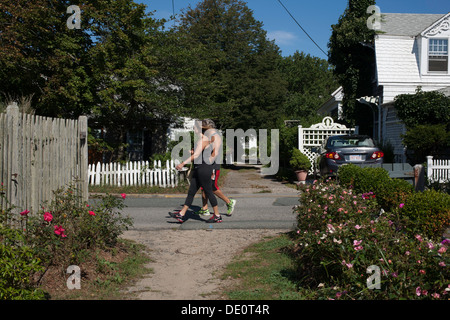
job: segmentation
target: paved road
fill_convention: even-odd
[[[292,229],[295,222],[295,216],[292,209],[298,202],[298,197],[292,196],[292,194],[238,194],[230,196],[237,201],[234,213],[231,217],[224,215],[226,211],[226,207],[223,201],[219,200],[219,209],[223,218],[223,223],[209,223],[207,220],[212,216],[199,216],[194,214],[193,210],[199,210],[201,203],[201,199],[199,196],[195,198],[193,204],[187,214],[189,219],[182,224],[169,216],[169,212],[181,208],[185,199],[185,195],[167,196],[142,196],[138,197],[128,196],[125,201],[126,208],[123,209],[123,213],[132,217],[134,222],[132,230],[150,230],[171,229],[176,228],[181,230],[208,229]]]
[[[207,221],[209,217],[196,215],[192,212],[199,210],[201,205],[200,193],[198,193],[188,213],[188,220],[182,224],[169,216],[169,212],[180,209],[184,203],[186,195],[128,195],[125,201],[126,208],[123,209],[123,213],[132,217],[134,221],[133,230],[145,230],[178,229],[183,230],[206,229],[290,229],[294,226],[296,217],[292,209],[298,202],[298,190],[288,187],[273,179],[260,174],[260,167],[242,167],[229,171],[221,189],[227,196],[238,201],[231,217],[226,216],[226,207],[224,202],[218,198],[220,212],[224,222],[211,224]]]

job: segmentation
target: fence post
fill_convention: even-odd
[[[79,179],[81,194],[83,201],[88,201],[88,183],[89,179],[88,166],[88,145],[87,141],[88,135],[88,121],[86,116],[80,116],[78,119],[78,133],[80,141],[79,140],[80,146],[80,157],[79,155],[80,162],[79,166],[80,174]]]
[[[424,170],[423,165],[415,165],[414,168],[414,183],[415,191],[424,191],[425,182],[424,179]]]
[[[12,207],[18,206],[18,194],[19,188],[18,184],[19,178],[18,180],[19,170],[18,165],[19,161],[18,156],[18,144],[19,110],[18,106],[16,102],[12,102],[7,108],[6,113],[6,126],[10,128],[9,131],[8,143],[9,147],[6,164],[7,168],[6,185],[8,198]]]
[[[427,156],[427,178],[430,183],[433,177],[433,156]]]

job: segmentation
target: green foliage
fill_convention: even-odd
[[[104,248],[115,245],[120,234],[130,226],[132,222],[130,218],[122,216],[123,201],[111,195],[104,196],[101,201],[92,206],[81,201],[79,196],[74,188],[56,190],[52,201],[41,210],[27,218],[27,238],[30,244],[35,247],[43,261],[76,263],[83,251],[98,248]]]
[[[370,15],[366,12],[368,7],[375,4],[375,0],[349,0],[347,8],[343,14],[339,19],[338,23],[332,26],[332,34],[329,41],[329,61],[334,67],[334,73],[343,88],[344,94],[344,116],[349,123],[354,123],[358,113],[356,106],[356,99],[372,94],[373,80],[375,69],[375,57],[373,48],[375,31],[368,28],[366,22]]]
[[[311,163],[307,156],[300,151],[299,149],[295,148],[292,151],[292,153],[290,163],[291,167],[295,170],[309,170],[311,167]]]
[[[285,83],[277,67],[281,58],[278,47],[266,38],[266,32],[262,27],[262,23],[254,18],[253,13],[247,6],[245,2],[237,0],[205,0],[198,3],[196,8],[189,7],[180,18],[180,24],[177,28],[179,33],[190,39],[190,46],[206,48],[194,59],[206,61],[211,72],[205,78],[216,87],[208,97],[211,104],[204,115],[216,120],[219,128],[274,128],[277,119],[280,115],[280,106],[283,101],[286,90]]]
[[[321,183],[301,186],[300,205],[295,208],[297,215],[297,228],[292,253],[295,260],[300,287],[312,289],[312,299],[344,299],[348,300],[365,299],[384,299],[388,300],[409,299],[447,299],[448,275],[445,268],[450,261],[447,242],[441,243],[427,239],[422,235],[411,236],[406,231],[405,222],[394,212],[386,212],[379,216],[377,203],[373,198],[358,194],[337,184],[331,180]],[[369,266],[377,266],[380,270],[381,290],[372,290],[368,288],[367,281],[370,275],[366,272]]]
[[[426,125],[417,125],[412,128],[408,129],[406,133],[402,135],[403,141],[407,148],[414,151],[413,160],[414,163],[422,163],[426,161],[426,156],[434,156],[439,155],[440,152],[444,151],[446,147],[450,146],[450,132],[446,128],[446,124]]]
[[[415,94],[404,94],[400,95],[395,98],[395,107],[397,111],[397,116],[404,122],[408,129],[411,129],[419,125],[436,125],[443,124],[449,126],[450,120],[450,97],[445,96],[444,94],[436,91],[425,92],[418,88]],[[446,127],[447,131],[450,127]]]
[[[21,231],[12,229],[0,223],[0,300],[40,300],[44,298],[44,293],[33,285],[30,278],[34,273],[39,272],[43,270],[42,262],[39,258],[35,257],[35,251],[29,246],[24,244],[25,240]]]
[[[376,198],[378,205],[387,211],[397,208],[413,191],[413,186],[406,181],[390,178],[388,172],[382,168],[362,168],[353,164],[349,164],[339,168],[338,174],[338,178],[340,182],[344,187],[353,189],[357,193],[366,194],[371,192]]]
[[[110,195],[104,197],[93,205],[89,205],[81,200],[77,190],[70,186],[55,191],[53,200],[49,203],[43,205],[42,209],[35,213],[30,213],[27,209],[18,215],[10,206],[7,210],[2,210],[0,225],[0,260],[1,264],[0,275],[0,299],[41,299],[45,296],[42,291],[35,288],[36,284],[33,276],[38,274],[52,265],[65,266],[82,263],[88,252],[98,249],[106,249],[116,245],[118,238],[132,223],[131,218],[122,216],[123,200]]]
[[[361,168],[355,165],[347,165],[339,168],[338,175],[340,183],[347,188],[352,188],[355,192],[370,196],[376,200],[377,205],[387,211],[398,212],[405,223],[407,230],[410,234],[419,233],[436,240],[440,239],[446,227],[450,226],[450,196],[443,192],[432,190],[427,190],[423,192],[414,192],[413,186],[406,181],[399,179],[390,179],[386,170],[379,168]],[[397,210],[402,206],[402,210]]]
[[[402,216],[408,219],[409,222],[408,227],[411,233],[419,233],[435,240],[439,240],[447,227],[450,225],[450,195],[445,193],[433,190],[426,190],[422,192],[415,193],[407,197],[403,207],[399,211]]]
[[[279,67],[284,79],[286,79],[288,92],[284,106],[283,104],[284,114],[289,115],[289,120],[296,119],[306,120],[313,117],[316,113],[318,108],[328,99],[330,94],[339,86],[334,78],[332,69],[326,60],[311,56],[297,51],[293,55],[283,58]]]

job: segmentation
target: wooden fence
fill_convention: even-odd
[[[88,200],[87,167],[88,163],[87,152],[87,118],[83,115],[77,120],[73,120],[44,117],[20,113],[16,103],[7,107],[6,113],[0,113],[0,180],[3,192],[9,203],[2,201],[2,210],[9,206],[14,206],[16,211],[28,210],[33,211],[39,210],[43,203],[52,199],[54,190],[73,184],[81,194],[83,200]]]
[[[180,180],[179,174],[175,168],[175,164],[173,160],[167,160],[164,168],[163,169],[161,161],[154,161],[151,169],[149,161],[131,161],[124,164],[116,163],[106,163],[89,164],[88,170],[89,172],[89,185],[96,185],[129,186],[142,186],[146,185],[150,186],[169,187],[173,187],[177,186]]]
[[[427,176],[429,181],[432,182],[444,183],[445,182],[450,182],[450,160],[441,160],[435,159],[434,160],[432,156],[427,156]]]

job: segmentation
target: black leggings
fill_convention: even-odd
[[[202,164],[193,169],[194,171],[193,176],[190,182],[190,186],[187,197],[185,201],[185,205],[190,206],[192,203],[195,195],[201,186],[205,192],[207,198],[210,202],[212,207],[218,206],[217,200],[213,192],[211,176],[213,171],[213,166],[206,164]]]

